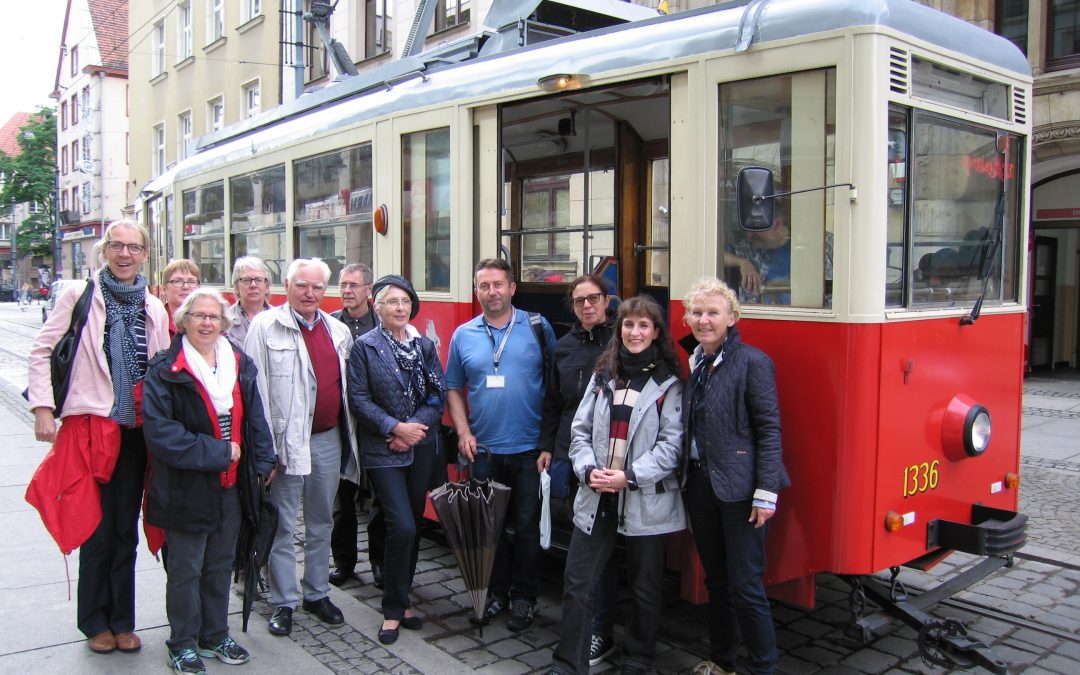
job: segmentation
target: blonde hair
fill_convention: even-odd
[[[737,322],[741,316],[741,306],[736,293],[727,284],[715,277],[703,277],[692,284],[684,300],[685,315],[684,320],[691,320],[691,305],[705,295],[719,295],[726,299],[730,309]]]
[[[172,260],[162,271],[161,283],[167,283],[174,274],[179,271],[188,273],[201,281],[201,273],[195,262],[184,258]]]
[[[104,254],[105,248],[111,240],[111,235],[114,229],[118,227],[126,227],[135,231],[140,235],[146,253],[149,254],[150,243],[150,235],[146,227],[135,221],[127,219],[123,219],[114,221],[107,226],[101,239],[94,246],[92,252],[102,266],[107,264]]]

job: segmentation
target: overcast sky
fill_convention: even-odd
[[[0,0],[0,111],[0,124],[6,123],[16,111],[33,112],[40,104],[52,105],[53,101],[48,97],[52,90],[55,78],[66,0]]]

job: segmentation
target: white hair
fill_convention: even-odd
[[[291,284],[295,279],[300,270],[306,267],[315,267],[319,269],[322,275],[324,284],[328,284],[330,279],[331,273],[328,265],[320,258],[315,257],[310,258],[300,258],[294,259],[290,264],[286,276],[286,280]]]
[[[185,332],[183,324],[195,301],[202,298],[209,298],[214,300],[219,304],[222,316],[221,323],[221,331],[224,332],[230,328],[231,323],[225,311],[229,305],[222,295],[216,290],[209,288],[196,288],[191,294],[187,296],[175,313],[173,319],[178,331],[181,333]]]
[[[237,259],[234,263],[232,271],[232,284],[235,289],[243,271],[247,269],[254,269],[264,274],[269,281],[272,277],[270,269],[262,259],[256,256],[244,256]]]

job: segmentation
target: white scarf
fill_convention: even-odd
[[[228,339],[219,335],[215,347],[216,369],[211,366],[191,343],[186,335],[182,339],[183,350],[188,364],[197,379],[202,383],[209,395],[217,415],[228,414],[233,406],[233,390],[237,379],[236,360]]]

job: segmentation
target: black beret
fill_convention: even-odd
[[[420,301],[416,292],[411,283],[402,276],[390,274],[382,277],[375,282],[372,287],[372,297],[377,298],[379,292],[388,286],[393,286],[404,290],[410,298],[412,303],[410,316],[410,320],[414,319],[418,313],[420,305]]]

